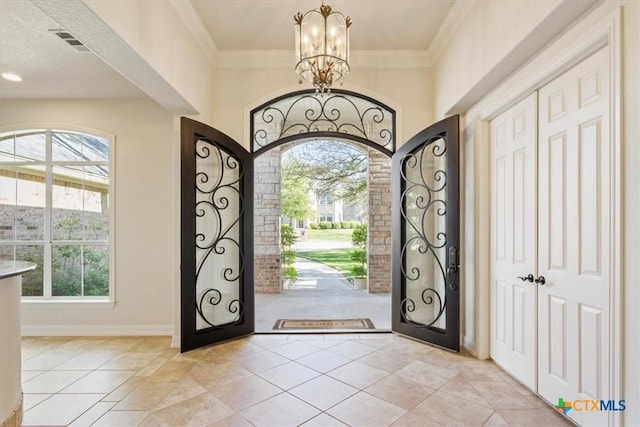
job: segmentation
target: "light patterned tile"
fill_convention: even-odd
[[[194,380],[207,389],[213,389],[223,384],[233,382],[243,378],[249,377],[253,375],[251,372],[244,368],[231,362],[221,363],[223,364],[209,363],[200,363],[193,367],[189,374]]]
[[[73,358],[79,354],[78,352],[62,351],[47,351],[27,360],[22,363],[22,370],[49,370],[54,368]]]
[[[148,367],[153,360],[159,357],[159,353],[126,352],[99,367],[100,370],[140,370]]]
[[[94,371],[89,373],[77,381],[61,390],[60,393],[102,393],[106,394],[111,392],[121,385],[134,375],[136,371]]]
[[[396,371],[395,374],[420,382],[436,389],[440,387],[458,374],[457,370],[444,368],[419,361],[415,361]]]
[[[351,359],[356,359],[364,356],[376,350],[369,346],[353,341],[345,341],[345,342],[335,346],[329,348],[328,351],[330,351]]]
[[[149,412],[145,411],[112,411],[107,412],[92,425],[94,427],[101,427],[130,426],[132,427],[137,426],[146,418]]]
[[[316,371],[294,362],[290,362],[268,370],[259,374],[261,377],[284,390],[287,390],[320,375],[321,374]]]
[[[355,388],[329,377],[323,375],[313,379],[288,391],[295,396],[323,411],[337,404],[359,391]]]
[[[171,392],[174,386],[174,383],[142,383],[113,407],[113,411],[151,411],[155,409]]]
[[[355,361],[345,365],[327,373],[327,375],[359,389],[363,389],[384,377],[388,375],[388,372]]]
[[[22,371],[21,377],[22,383],[23,383],[47,371],[43,370],[39,370],[37,371]]]
[[[527,397],[520,394],[512,386],[505,382],[485,381],[468,381],[488,403],[495,409],[535,409],[535,405],[530,402]]]
[[[381,350],[377,350],[358,359],[358,362],[366,364],[389,372],[393,372],[407,365],[414,360],[410,357],[394,354],[393,351]]]
[[[320,411],[297,398],[287,393],[283,393],[251,407],[241,412],[241,415],[254,425],[258,427],[264,426],[275,427],[293,427],[302,424],[320,413]]]
[[[240,365],[254,373],[260,373],[275,367],[289,362],[290,360],[284,357],[270,351],[266,351],[261,353],[243,358],[237,361]]]
[[[272,349],[273,352],[278,354],[289,359],[294,360],[306,356],[315,352],[319,351],[319,348],[301,341],[295,341]]]
[[[411,411],[425,419],[447,426],[451,425],[458,426],[482,426],[489,418],[493,414],[494,410],[462,399],[453,399],[444,392],[436,391]]]
[[[35,406],[41,402],[54,395],[52,394],[26,394],[26,392],[23,396],[23,411],[27,412],[26,411]]]
[[[115,402],[99,402],[85,412],[71,423],[69,427],[88,427],[92,425],[115,405]]]
[[[128,380],[106,396],[101,400],[106,401],[118,401],[122,400],[125,396],[135,389],[139,384],[143,382],[145,378],[141,377],[133,376]]]
[[[342,343],[345,341],[343,340],[317,340],[315,341],[307,341],[306,343],[311,345],[322,349],[326,349]]]
[[[157,410],[152,413],[157,422],[162,426],[166,426],[170,427],[177,426],[206,426],[233,415],[234,411],[209,393],[204,393],[185,401]]]
[[[240,415],[235,414],[213,423],[208,427],[253,427],[253,425],[248,421]]]
[[[416,381],[395,375],[390,375],[383,378],[377,382],[371,385],[364,390],[368,393],[404,409],[409,410],[413,408],[424,400],[435,391],[435,389]]]
[[[56,370],[94,370],[116,357],[118,353],[110,352],[84,352],[59,365],[54,368]]]
[[[509,424],[500,416],[498,412],[494,412],[492,416],[489,418],[485,424],[483,424],[483,427],[509,427]]]
[[[207,390],[190,377],[186,377],[174,384],[169,393],[159,401],[155,409],[157,410],[188,400],[201,394],[207,393]]]
[[[463,399],[486,407],[493,408],[490,404],[463,376],[457,376],[453,378],[440,388],[441,391],[457,398]]]
[[[166,361],[159,369],[149,376],[146,381],[151,382],[176,382],[182,380],[196,364],[196,362],[186,361],[179,362],[171,361]]]
[[[269,382],[255,375],[237,381],[225,384],[211,390],[211,394],[236,411],[240,411],[276,395],[283,391]]]
[[[63,425],[68,425],[99,401],[105,395],[99,394],[56,394],[45,400],[24,413],[23,426],[40,426]]]
[[[359,393],[340,403],[327,411],[329,415],[350,426],[368,426],[366,427],[388,426],[395,422],[406,413],[406,410],[373,396],[363,392]]]
[[[23,383],[23,393],[56,393],[89,373],[91,371],[47,371]]]
[[[542,409],[530,409],[526,410],[510,409],[501,409],[496,412],[506,421],[509,426],[516,427],[537,427],[541,426],[550,427],[556,427],[563,426],[572,427],[574,423],[572,423],[557,412],[553,410],[549,411]]]
[[[344,427],[347,425],[343,423],[325,413],[322,413],[303,424],[301,427]]]
[[[350,362],[351,359],[329,351],[321,350],[296,360],[296,362],[302,364],[319,372],[325,373],[338,367]]]

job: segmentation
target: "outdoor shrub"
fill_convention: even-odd
[[[350,223],[350,227],[348,228],[355,229],[360,225],[360,222],[356,221],[353,221],[351,222]]]
[[[352,244],[357,247],[365,249],[367,245],[367,224],[361,224],[356,227],[352,233]]]
[[[341,224],[341,228],[344,229],[349,229],[350,227],[350,222],[346,221],[342,221]]]
[[[351,268],[351,272],[355,278],[365,278],[367,275],[367,271],[366,267],[360,265],[358,266],[354,266]]]
[[[281,263],[286,266],[292,265],[294,263],[296,256],[296,252],[291,250],[285,250],[281,252]]]
[[[319,228],[322,230],[330,229],[331,227],[331,223],[324,221],[323,221],[319,223]]]
[[[294,283],[296,281],[298,276],[297,273],[296,269],[292,266],[288,266],[283,269],[283,274],[285,278],[290,280]]]
[[[310,229],[315,230],[319,228],[319,225],[316,223],[310,223]]]
[[[341,229],[341,223],[339,222],[332,222],[331,224],[331,228],[334,229]]]
[[[281,224],[280,233],[282,250],[288,250],[294,243],[296,239],[294,231],[292,227],[286,224]]]

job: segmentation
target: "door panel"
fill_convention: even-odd
[[[534,391],[536,387],[537,345],[536,310],[537,300],[536,285],[531,281],[518,279],[536,273],[536,94],[532,94],[490,122],[491,156],[492,160],[491,177],[493,190],[491,196],[491,255],[492,259],[491,280],[491,355],[493,360]]]
[[[609,74],[607,50],[602,49],[540,90],[539,187],[539,274],[545,277],[546,283],[539,287],[539,319],[541,331],[539,358],[539,393],[554,404],[561,397],[566,401],[609,398],[609,269],[611,185],[609,122]],[[603,425],[607,423],[607,411],[570,411],[566,414],[580,424]]]
[[[181,125],[182,148],[181,159],[181,236],[181,352],[250,333],[254,330],[252,233],[253,229],[252,158],[242,147],[221,132],[193,120],[182,118]]]
[[[459,117],[454,116],[437,123],[419,133],[402,147],[393,157],[393,234],[392,329],[397,332],[457,351],[459,347],[459,212],[458,161]]]

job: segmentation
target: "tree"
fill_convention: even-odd
[[[281,185],[281,210],[282,214],[292,219],[299,220],[303,220],[314,215],[309,198],[310,187],[309,178],[291,172],[298,167],[297,163],[294,158],[283,162]]]
[[[367,178],[368,160],[367,153],[345,144],[334,141],[318,140],[296,147],[287,153],[287,163],[290,163],[289,175],[309,180],[314,189],[317,193],[335,194],[338,188],[342,190],[342,198],[348,202],[357,203],[364,203],[367,192]]]

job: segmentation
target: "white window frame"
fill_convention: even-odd
[[[14,132],[18,133],[30,130],[43,130],[46,138],[45,161],[0,162],[1,166],[45,166],[45,201],[44,236],[43,240],[23,241],[6,241],[2,243],[22,246],[35,245],[44,245],[44,262],[50,266],[45,267],[43,273],[43,296],[22,296],[21,300],[23,304],[34,305],[44,308],[48,306],[59,308],[89,307],[102,308],[112,308],[115,304],[116,293],[115,286],[115,166],[116,139],[114,135],[93,129],[64,125],[35,123],[34,124],[6,127],[0,127],[0,133]],[[51,265],[52,246],[57,243],[79,243],[79,241],[52,240],[51,225],[53,176],[53,168],[57,166],[96,166],[109,166],[109,178],[108,193],[109,201],[108,214],[109,229],[107,247],[109,258],[108,296],[52,296]],[[52,144],[51,139],[54,132],[81,133],[109,140],[108,162],[98,161],[52,161]],[[103,242],[81,241],[82,245],[94,243],[103,244]]]

